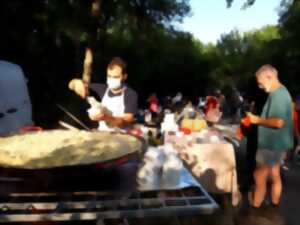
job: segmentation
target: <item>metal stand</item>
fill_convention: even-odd
[[[192,187],[179,190],[139,192],[134,192],[128,197],[124,198],[120,192],[116,193],[112,192],[84,192],[62,193],[12,193],[6,196],[0,196],[0,223],[23,222],[52,221],[97,221],[96,225],[104,225],[104,219],[123,219],[123,224],[129,224],[127,218],[138,218],[186,216],[204,214],[211,214],[217,209],[217,205],[207,193],[200,187]]]

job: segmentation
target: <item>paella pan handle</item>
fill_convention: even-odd
[[[23,133],[32,132],[39,132],[43,131],[43,128],[38,126],[24,126],[26,127],[22,127],[20,130],[20,133],[25,134]]]

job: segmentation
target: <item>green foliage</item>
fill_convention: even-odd
[[[299,26],[300,20],[300,0],[292,0],[283,4],[281,12],[280,25],[279,25],[282,38],[281,43],[281,51],[279,56],[282,61],[281,62],[282,69],[284,72],[284,77],[286,82],[290,85],[293,92],[295,93],[300,90],[300,86],[298,82],[292,82],[298,79],[296,78],[300,72],[300,67],[299,63],[300,57],[300,30]]]
[[[270,63],[278,68],[286,85],[295,93],[300,90],[299,84],[295,82],[296,76],[300,71],[300,29],[298,25],[300,21],[300,5],[299,0],[281,0],[280,21],[279,26],[269,26],[243,33],[235,30],[223,35],[217,43],[205,45],[188,33],[175,30],[172,25],[174,21],[180,22],[185,17],[190,14],[189,0],[127,0],[101,1],[101,13],[99,17],[91,17],[91,1],[81,0],[12,0],[8,1],[0,1],[0,24],[4,31],[1,37],[0,53],[6,58],[19,64],[23,67],[29,80],[29,86],[36,115],[40,115],[50,110],[49,117],[53,118],[55,101],[72,104],[79,108],[79,104],[70,97],[70,93],[67,89],[67,82],[72,78],[81,74],[85,46],[92,44],[94,52],[94,60],[92,80],[104,82],[107,62],[114,56],[121,56],[128,62],[129,84],[138,91],[142,104],[149,93],[156,92],[160,95],[171,95],[181,90],[185,95],[194,96],[204,95],[207,91],[217,88],[229,91],[233,87],[247,90],[257,68],[263,64]],[[253,4],[254,0],[244,0],[247,6]],[[227,0],[229,7],[233,0]],[[40,120],[50,120],[43,116]]]
[[[216,80],[216,84],[222,88],[229,86],[242,88],[246,86],[251,78],[252,78],[255,71],[259,66],[265,63],[272,63],[272,57],[275,50],[274,43],[281,39],[277,27],[271,26],[267,26],[258,30],[254,30],[243,34],[236,30],[230,32],[230,33],[222,35],[221,39],[217,42],[217,53],[214,58],[218,63],[214,70],[212,70],[211,75]]]

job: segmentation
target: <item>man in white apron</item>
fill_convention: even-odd
[[[71,80],[68,87],[81,97],[85,98],[89,95],[89,91],[91,90],[96,93],[101,100],[102,106],[106,107],[111,114],[103,112],[95,115],[89,115],[91,120],[99,122],[98,130],[114,130],[115,128],[119,128],[123,129],[127,127],[134,122],[134,117],[137,112],[138,108],[137,103],[137,95],[135,91],[129,87],[124,84],[127,77],[126,68],[126,64],[121,58],[117,57],[112,59],[107,68],[107,85],[102,84],[92,83],[89,85],[85,84],[81,79],[75,79]]]

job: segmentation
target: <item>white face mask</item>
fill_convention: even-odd
[[[107,84],[109,89],[116,89],[120,88],[122,83],[121,80],[121,79],[116,78],[112,78],[108,77],[107,80]]]

